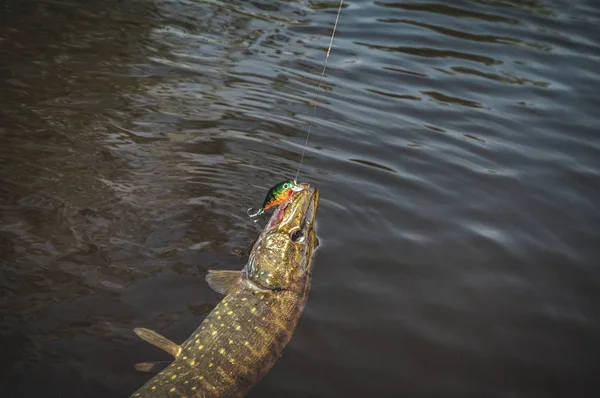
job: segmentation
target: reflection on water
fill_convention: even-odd
[[[284,356],[251,396],[566,396],[592,396],[599,328],[596,306],[600,278],[597,267],[600,214],[597,208],[600,147],[598,143],[600,6],[591,0],[500,1],[492,0],[379,2],[356,0],[344,5],[301,178],[315,184],[322,190],[318,231],[320,239],[311,298],[299,327]],[[149,378],[133,369],[134,362],[168,359],[130,332],[137,325],[151,328],[182,342],[220,299],[202,281],[207,269],[242,268],[248,248],[262,226],[249,221],[244,210],[259,204],[269,186],[295,174],[338,2],[149,1],[107,1],[3,0],[0,4],[0,139],[0,342],[4,355],[0,367],[0,395],[14,397],[44,395],[67,397],[126,396]]]

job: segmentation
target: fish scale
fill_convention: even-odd
[[[182,352],[174,362],[149,383],[136,392],[133,396],[169,396],[232,397],[242,396],[253,385],[253,381],[261,378],[270,370],[290,339],[305,305],[309,289],[310,277],[308,273],[293,289],[269,294],[255,292],[248,288],[240,289],[230,294],[218,304],[201,325],[181,346]]]
[[[294,194],[288,203],[280,205],[259,237],[252,250],[249,261],[242,271],[211,271],[207,277],[209,284],[218,291],[227,294],[185,342],[178,345],[152,331],[145,329],[136,331],[142,338],[172,354],[175,358],[171,364],[134,393],[131,397],[240,397],[246,394],[273,366],[292,336],[305,306],[310,288],[311,276],[310,270],[313,253],[318,243],[314,230],[318,200],[318,191],[304,183],[304,189]],[[304,239],[296,243],[292,238],[299,229],[303,231]]]

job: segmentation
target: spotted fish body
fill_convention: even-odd
[[[143,329],[136,331],[141,337],[171,353],[175,358],[171,364],[134,393],[131,397],[240,397],[245,395],[272,367],[291,338],[305,306],[310,286],[312,255],[318,243],[314,230],[319,191],[303,183],[304,189],[294,193],[292,200],[280,206],[273,215],[252,249],[248,263],[242,271],[211,271],[207,277],[209,284],[218,291],[227,294],[191,336],[179,346],[154,332]]]

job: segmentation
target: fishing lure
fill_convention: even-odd
[[[263,203],[262,207],[257,210],[251,208],[247,210],[247,214],[252,218],[256,217],[262,214],[271,207],[279,205],[287,201],[291,197],[294,192],[302,190],[302,187],[299,186],[295,180],[288,180],[275,185],[268,192]]]

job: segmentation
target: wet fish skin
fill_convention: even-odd
[[[318,242],[315,233],[316,212],[318,204],[318,190],[304,183],[303,190],[292,195],[291,202],[278,207],[256,242],[250,254],[248,263],[242,271],[210,271],[207,279],[213,288],[227,294],[189,338],[180,346],[154,332],[145,329],[137,330],[141,337],[172,354],[175,359],[170,365],[135,392],[131,397],[240,397],[245,395],[273,366],[292,336],[305,306],[310,288],[312,257]]]

